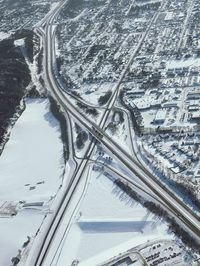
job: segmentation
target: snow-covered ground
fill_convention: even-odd
[[[180,68],[194,66],[199,66],[200,64],[200,59],[193,57],[189,58],[191,59],[183,60],[174,60],[168,61],[166,67],[169,68],[177,68],[182,67]]]
[[[99,97],[103,95],[110,90],[112,92],[116,85],[116,83],[102,83],[104,84],[96,85],[97,84],[93,85],[82,86],[81,89],[80,94],[81,92],[81,96],[85,102],[86,102],[92,105],[97,106],[99,105],[98,102]]]
[[[170,239],[174,237],[168,234],[168,228],[166,224],[150,213],[146,209],[136,202],[128,197],[122,194],[121,190],[116,187],[111,180],[98,172],[90,171],[90,178],[88,181],[81,203],[76,210],[73,220],[71,228],[66,239],[57,263],[60,265],[65,261],[65,265],[71,265],[72,261],[76,260],[80,261],[80,265],[96,265],[118,254],[148,241],[161,238]]]
[[[63,169],[63,163],[62,156],[63,148],[61,142],[58,122],[49,111],[49,104],[47,100],[27,100],[26,105],[26,109],[15,125],[12,131],[9,142],[7,143],[0,159],[0,199],[19,200],[37,200],[43,198],[48,198],[55,194],[55,188],[58,188],[61,181],[60,177],[61,177]],[[30,190],[30,186],[35,186],[35,189]],[[36,184],[39,182],[44,182],[41,184]]]
[[[0,32],[0,41],[1,41],[8,38],[10,35],[9,33],[4,32]]]
[[[14,44],[15,46],[20,48],[25,60],[27,65],[28,65],[30,71],[31,79],[32,82],[30,82],[28,88],[27,86],[27,90],[31,89],[33,86],[34,84],[37,89],[38,93],[39,91],[41,96],[44,92],[44,88],[41,83],[40,79],[42,78],[43,80],[42,73],[38,74],[38,58],[39,52],[36,53],[33,57],[33,62],[31,62],[27,54],[27,50],[25,46],[25,40],[23,37],[22,39],[18,39],[14,41]]]
[[[24,242],[27,241],[27,236],[31,236],[35,234],[40,225],[42,221],[44,216],[43,214],[32,211],[23,211],[16,216],[17,217],[11,218],[1,218],[0,221],[0,250],[1,254],[0,259],[0,265],[3,266],[7,266],[11,265],[11,259],[18,254],[18,250],[21,249]]]
[[[116,125],[116,131],[113,133],[111,129],[109,128],[110,127],[106,128],[106,132],[109,136],[110,137],[117,143],[127,151],[128,153],[133,154],[132,147],[131,139],[130,135],[129,124],[128,118],[125,112],[123,114],[124,121],[121,123],[120,124],[117,120],[117,123],[113,123]],[[109,126],[109,123],[108,124]]]
[[[12,131],[9,139],[0,158],[0,201],[16,201],[14,202],[25,201],[28,203],[45,201],[47,203],[56,193],[62,181],[61,177],[64,169],[64,162],[62,157],[63,153],[63,148],[60,136],[60,129],[58,121],[55,119],[49,110],[49,102],[45,99],[26,99],[26,108],[16,123]],[[16,216],[9,218],[0,218],[0,249],[1,253],[0,260],[0,265],[5,266],[10,264],[11,257],[17,255],[17,251],[22,245],[28,235],[33,237],[39,227],[45,215],[46,209],[37,210],[20,208]]]

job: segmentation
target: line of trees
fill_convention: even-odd
[[[110,90],[108,91],[103,95],[99,97],[98,101],[99,105],[103,105],[107,103],[109,100],[112,94],[112,91]]]
[[[140,136],[142,135],[142,133],[140,125],[138,124],[136,114],[134,112],[133,108],[132,108],[129,106],[128,106],[125,104],[123,98],[124,100],[124,96],[125,92],[124,90],[121,90],[119,94],[119,98],[120,102],[124,108],[125,107],[128,110],[131,118],[134,130],[137,135]]]
[[[181,239],[184,244],[189,247],[194,251],[199,253],[200,255],[200,247],[198,242],[185,230],[176,222],[174,218],[169,215],[159,204],[155,204],[154,202],[148,201],[143,198],[127,184],[126,184],[119,179],[116,179],[114,183],[125,193],[131,198],[143,205],[146,208],[151,212],[163,219],[164,219],[168,222],[170,231],[174,233],[179,239]]]
[[[92,115],[93,116],[97,116],[98,114],[98,112],[96,108],[89,107],[83,103],[82,103],[78,101],[77,101],[76,105],[77,103],[78,106],[79,107],[86,112],[86,114]]]
[[[8,39],[2,40],[0,43],[0,103],[0,144],[5,140],[3,138],[10,123],[10,119],[14,114],[20,110],[20,103],[25,93],[25,90],[31,80],[29,69],[26,63],[19,47],[14,46],[15,37],[13,36]]]
[[[68,130],[65,116],[64,115],[60,109],[60,108],[56,102],[53,98],[52,96],[49,96],[50,105],[50,109],[53,114],[58,121],[60,122],[61,132],[61,138],[64,145],[63,156],[64,154],[64,160],[66,161],[69,157],[68,140],[68,134],[67,130]]]

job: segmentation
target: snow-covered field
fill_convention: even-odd
[[[103,95],[108,91],[113,91],[116,85],[116,83],[105,83],[97,86],[95,83],[95,85],[91,85],[83,86],[80,88],[82,89],[80,93],[84,101],[94,106],[98,106],[99,105],[98,102],[99,97]],[[82,92],[83,90],[83,94]]]
[[[59,125],[52,115],[49,111],[49,105],[47,100],[27,100],[27,106],[25,111],[15,125],[12,131],[9,142],[7,143],[0,159],[0,199],[19,200],[37,200],[42,198],[47,199],[55,194],[55,190],[59,187],[60,178],[62,174],[63,163],[62,158],[62,146],[60,138]],[[36,188],[31,190],[31,186]],[[40,182],[43,184],[36,184]]]
[[[29,203],[45,201],[46,204],[55,195],[62,180],[61,178],[63,171],[64,165],[62,156],[63,148],[60,136],[60,129],[58,121],[55,119],[49,110],[49,103],[47,99],[37,100],[28,99],[26,102],[26,108],[12,130],[10,137],[0,158],[0,200],[19,202],[20,201],[25,201]],[[5,266],[10,264],[11,257],[16,256],[18,250],[26,239],[27,235],[34,236],[41,223],[45,214],[46,209],[37,210],[20,208],[16,216],[9,218],[0,218],[0,249],[1,253],[0,260],[0,265]]]
[[[35,234],[40,225],[42,221],[44,216],[43,214],[32,211],[23,211],[19,213],[18,213],[16,217],[12,218],[1,218],[0,221],[0,265],[3,266],[10,266],[12,257],[16,256],[18,254],[18,250],[21,249],[24,242],[27,241],[27,236],[31,236]]]
[[[72,261],[76,260],[80,261],[80,265],[96,265],[121,253],[140,244],[148,243],[146,241],[162,238],[167,239],[171,239],[174,237],[167,233],[168,228],[166,224],[150,213],[138,203],[126,196],[121,194],[120,190],[115,186],[111,180],[98,172],[90,171],[90,177],[84,194],[81,203],[77,209],[73,221],[72,225],[67,237],[59,260],[57,265],[62,265],[63,261],[65,261],[66,265],[71,265]]]

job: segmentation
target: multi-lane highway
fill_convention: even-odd
[[[44,45],[44,65],[46,84],[51,94],[56,100],[62,108],[62,110],[71,116],[84,128],[90,132],[94,137],[86,152],[85,157],[76,168],[62,198],[49,228],[38,250],[38,256],[31,254],[27,260],[27,265],[47,265],[45,262],[51,251],[51,246],[55,238],[58,228],[62,224],[64,216],[67,210],[74,193],[76,193],[77,187],[79,183],[94,149],[96,140],[100,141],[104,147],[108,152],[113,154],[113,157],[126,168],[129,173],[138,177],[152,192],[162,204],[169,211],[172,216],[176,217],[177,221],[186,229],[200,242],[200,224],[198,216],[191,210],[175,195],[161,183],[143,166],[120,146],[111,139],[104,131],[104,127],[117,97],[121,83],[131,63],[134,59],[138,51],[146,37],[149,29],[156,18],[157,13],[153,18],[146,32],[142,35],[141,40],[136,49],[133,53],[120,78],[116,86],[113,94],[103,115],[99,124],[98,125],[91,121],[72,104],[67,95],[62,89],[59,83],[55,78],[53,66],[55,62],[54,48],[55,34],[53,23],[62,8],[68,1],[61,1],[61,3],[47,16],[40,26],[45,30],[42,34]],[[41,35],[42,31],[38,29]]]

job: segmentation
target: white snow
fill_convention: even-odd
[[[20,39],[14,41],[15,46],[24,46],[24,40],[25,42],[24,38]]]
[[[62,144],[61,144],[58,121],[54,119],[52,115],[49,111],[49,104],[47,100],[27,100],[26,103],[27,106],[25,111],[19,119],[13,129],[9,140],[0,159],[0,199],[21,200],[31,199],[35,200],[43,198],[47,198],[55,194],[55,190],[59,187],[60,177],[62,174]],[[35,190],[30,190],[30,186],[36,186]],[[44,184],[37,185],[36,183],[44,181]]]
[[[64,166],[62,156],[63,148],[60,136],[60,129],[58,121],[55,119],[49,110],[49,102],[45,99],[40,100],[26,99],[26,108],[14,126],[9,139],[0,158],[0,200],[13,201],[19,202],[20,200],[24,200],[30,203],[37,201],[48,201],[55,195],[61,182],[61,178]],[[24,209],[19,209],[17,215],[12,218],[4,218],[0,219],[0,265],[10,265],[11,258],[17,255],[17,250],[21,248],[23,244],[27,239],[27,235],[34,236],[42,221],[45,214],[42,210]],[[31,186],[35,189],[30,190]],[[36,183],[41,182],[40,185]]]
[[[177,68],[181,67],[181,68],[183,67],[198,66],[200,65],[200,59],[192,57],[192,58],[185,60],[175,60],[167,61],[167,63],[166,67],[169,68]]]
[[[1,41],[8,38],[10,35],[9,33],[4,32],[0,32],[0,41]]]
[[[104,83],[97,86],[96,83],[94,87],[94,85],[88,85],[88,83],[86,87],[86,85],[81,86],[81,90],[80,92],[82,97],[84,101],[94,106],[98,106],[99,105],[98,102],[99,97],[103,95],[108,91],[111,90],[112,92],[115,87],[116,83]],[[87,93],[88,91],[92,91],[92,93],[88,94]]]
[[[0,219],[0,254],[1,252],[0,261],[0,265],[2,266],[6,266],[11,265],[11,259],[18,254],[18,249],[22,249],[21,248],[23,244],[27,239],[27,236],[30,236],[35,234],[41,223],[43,218],[43,215],[32,211],[24,211],[20,213],[19,213],[16,217],[7,219]]]
[[[120,191],[116,188],[110,180],[103,175],[99,176],[99,172],[95,172],[91,171],[91,175],[81,203],[77,210],[69,233],[67,237],[58,261],[57,260],[58,265],[63,265],[64,261],[66,266],[71,265],[73,260],[79,260],[82,265],[96,265],[116,255],[140,244],[145,243],[149,240],[160,238],[173,238],[167,232],[167,225],[151,214],[138,203],[127,197],[120,195]]]
[[[122,147],[127,147],[125,148],[128,153],[133,154],[133,148],[132,146],[130,133],[129,124],[128,118],[126,113],[124,111],[124,122],[120,123],[117,123],[117,129],[115,133],[113,134],[111,130],[108,128],[106,129],[106,133],[117,143]]]

